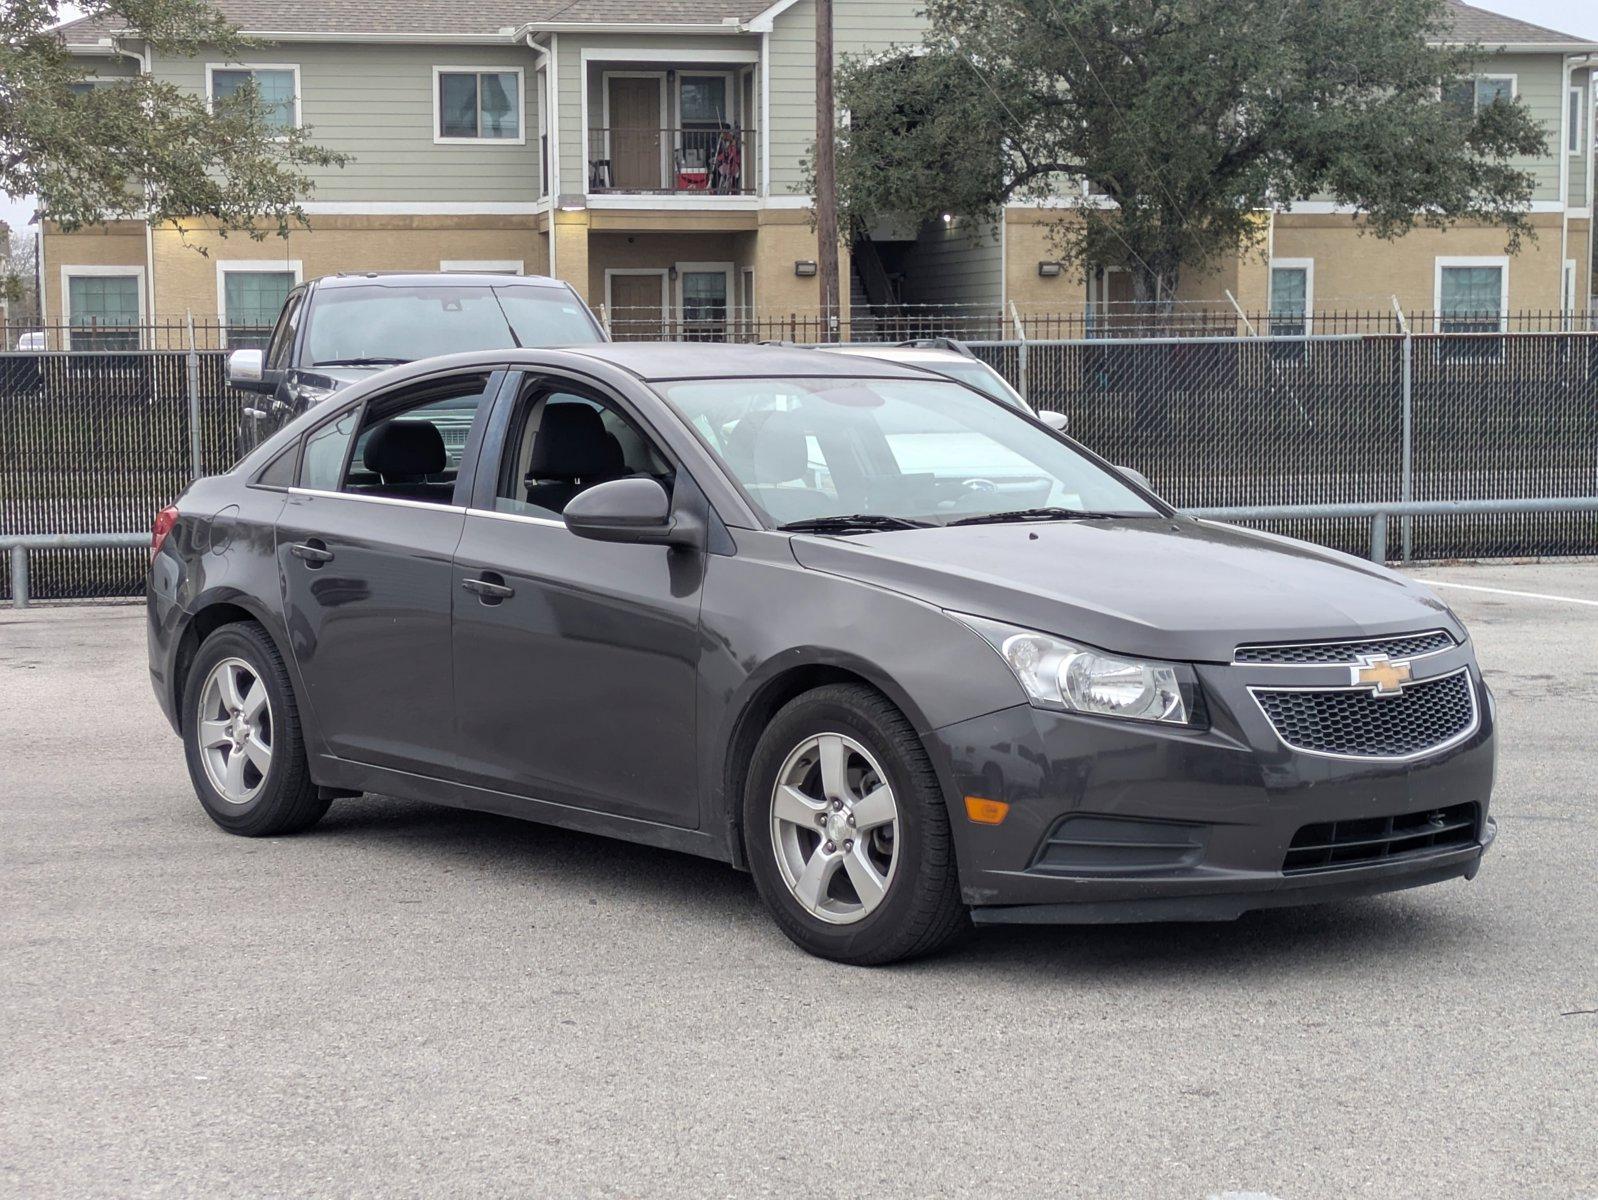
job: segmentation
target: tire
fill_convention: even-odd
[[[241,622],[217,628],[200,646],[185,682],[181,714],[186,759],[193,786],[208,815],[219,827],[238,836],[259,837],[299,832],[314,826],[330,806],[310,777],[296,703],[282,657],[263,629],[253,622]]]
[[[754,750],[743,799],[743,828],[748,861],[760,896],[783,932],[800,947],[820,957],[857,965],[879,965],[936,952],[970,928],[969,914],[961,901],[948,810],[932,764],[908,720],[883,695],[864,685],[838,684],[818,688],[791,701],[773,717]]]

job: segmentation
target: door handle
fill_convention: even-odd
[[[334,554],[316,539],[303,543],[297,543],[290,546],[291,553],[303,560],[311,567],[315,568],[334,559]]]
[[[486,574],[482,577],[464,579],[462,583],[463,588],[478,595],[483,604],[495,604],[514,595],[514,589],[503,582],[502,577]]]

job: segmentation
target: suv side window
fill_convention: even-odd
[[[265,368],[272,370],[283,370],[289,367],[301,308],[305,294],[302,290],[290,294],[274,328],[265,358]]]
[[[519,401],[501,466],[495,504],[497,511],[557,519],[572,498],[595,483],[642,474],[656,479],[670,492],[674,473],[671,463],[635,423],[603,397],[586,391],[536,380],[525,389]]]

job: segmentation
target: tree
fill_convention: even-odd
[[[124,217],[159,223],[208,220],[224,235],[240,231],[257,240],[307,222],[299,201],[313,186],[303,173],[306,167],[343,164],[347,157],[316,146],[305,128],[282,129],[269,123],[269,109],[251,87],[210,107],[203,97],[143,74],[106,86],[84,87],[85,63],[67,52],[57,31],[62,0],[6,0],[0,7],[0,189],[14,197],[38,196],[42,213],[67,231]],[[204,0],[87,0],[77,10],[126,36],[117,38],[122,47],[146,45],[157,53],[185,56],[201,53],[233,62],[250,44]]]
[[[6,231],[5,260],[0,265],[0,296],[7,301],[11,324],[28,324],[37,322],[39,318],[36,266],[36,239],[30,231]],[[0,231],[6,227],[0,223]]]
[[[929,0],[926,46],[885,58],[848,60],[839,70],[838,92],[850,122],[839,131],[838,172],[841,208],[854,231],[890,214],[930,220],[945,212],[994,221],[1005,202],[1065,197],[1053,232],[1064,257],[1082,269],[1114,265],[1130,270],[1137,301],[1170,303],[1183,270],[1201,268],[1257,242],[1262,224],[1255,214],[1273,202],[1323,196],[1359,208],[1361,228],[1384,239],[1399,236],[1420,222],[1441,228],[1467,218],[1503,225],[1511,251],[1528,235],[1533,178],[1513,160],[1547,152],[1542,129],[1519,101],[1459,104],[1456,83],[1485,57],[1480,48],[1443,45],[1449,26],[1443,0]]]

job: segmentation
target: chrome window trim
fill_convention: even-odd
[[[440,504],[427,501],[307,488],[295,486],[288,489],[289,495],[329,498],[361,502],[464,514],[467,510],[464,506]]]
[[[468,515],[565,529],[567,528],[564,521],[524,514],[503,512],[472,506],[468,506],[465,510]]]
[[[1281,744],[1296,753],[1345,761],[1375,763],[1412,761],[1440,753],[1467,740],[1477,732],[1480,726],[1480,704],[1475,683],[1470,677],[1468,665],[1425,679],[1413,680],[1408,686],[1444,681],[1464,674],[1471,705],[1471,720],[1462,731],[1446,740],[1412,753],[1401,755],[1365,755],[1312,750],[1289,742],[1278,730],[1259,698],[1260,692],[1332,692],[1336,691],[1372,693],[1372,688],[1365,685],[1310,685],[1294,686],[1252,685],[1247,688],[1266,723]]]
[[[1382,643],[1438,635],[1446,637],[1450,645],[1420,654],[1395,657],[1392,661],[1412,662],[1457,650],[1464,643],[1455,639],[1453,634],[1445,629],[1434,629],[1370,637],[1282,642],[1244,643],[1235,647],[1231,665],[1248,668],[1324,669],[1330,667],[1350,666],[1354,664],[1337,662],[1301,663],[1244,661],[1238,659],[1238,653],[1248,650],[1294,649],[1304,647],[1332,647],[1354,645],[1378,646]]]

